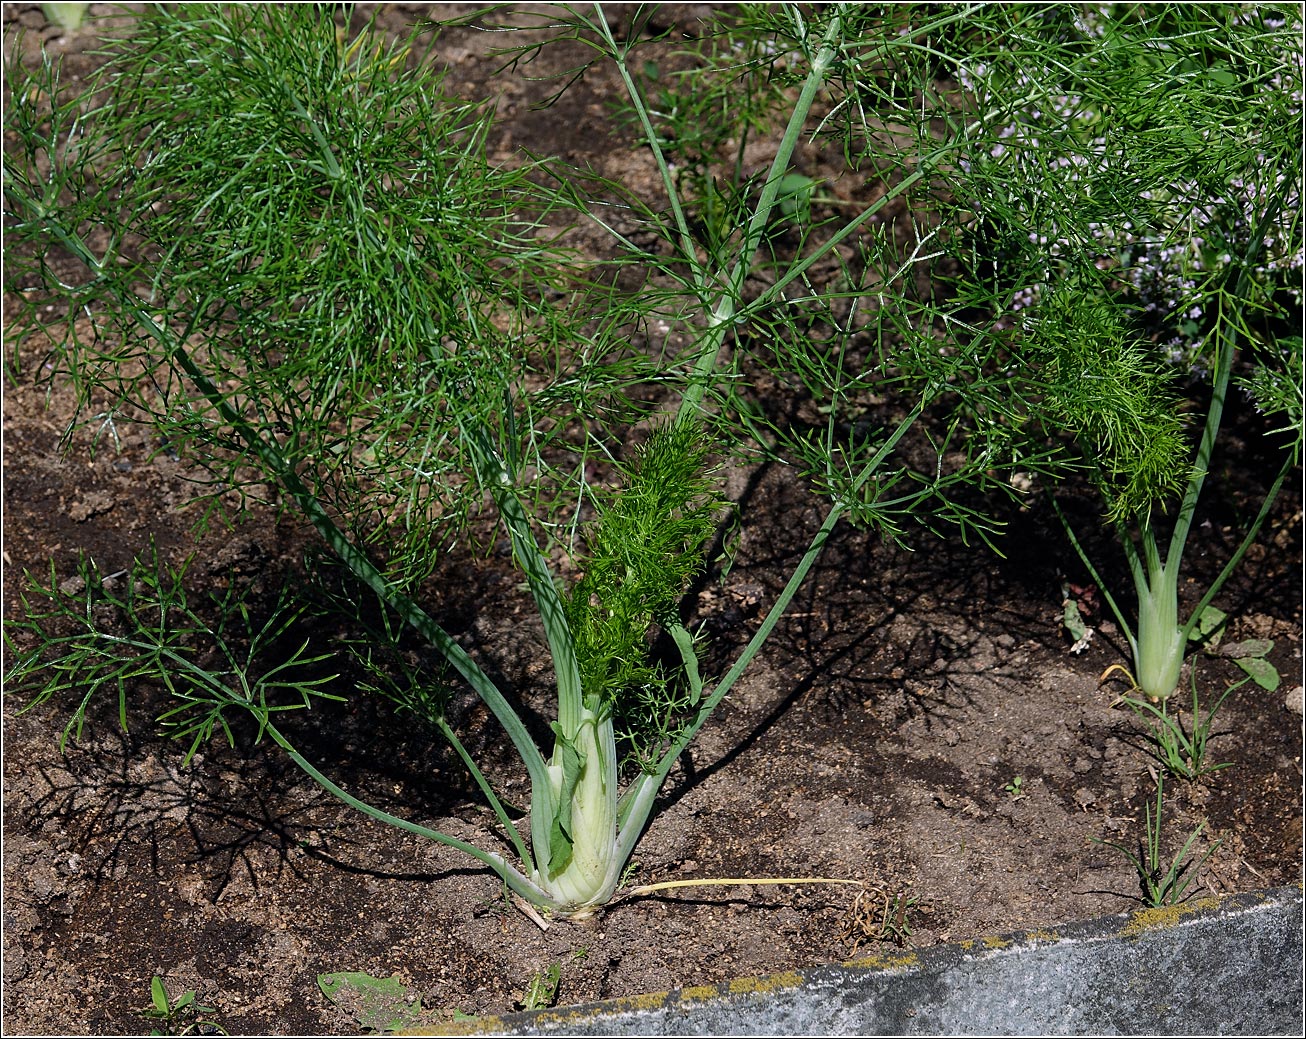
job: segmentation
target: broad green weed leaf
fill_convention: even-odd
[[[1261,688],[1271,692],[1277,690],[1282,679],[1273,664],[1261,657],[1237,658],[1234,662],[1253,679]]]
[[[166,1014],[169,1012],[170,1008],[165,987],[160,977],[156,975],[151,980],[151,991],[152,1001],[155,1009],[161,1013]]]
[[[1221,655],[1236,659],[1243,659],[1267,656],[1273,648],[1275,640],[1267,639],[1249,639],[1237,643],[1229,644],[1223,647]]]
[[[1219,643],[1224,625],[1227,619],[1227,613],[1209,605],[1203,610],[1197,623],[1189,635],[1190,640],[1208,642],[1208,649],[1213,650]]]
[[[380,979],[364,972],[332,972],[319,975],[317,980],[320,989],[331,1002],[344,1006],[365,1030],[395,1031],[415,1025],[420,1020],[421,1012],[420,998],[409,1001],[407,992],[397,975]]]

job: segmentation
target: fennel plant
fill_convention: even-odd
[[[162,681],[173,702],[159,722],[194,751],[243,715],[326,790],[364,814],[468,853],[534,906],[580,916],[611,899],[674,764],[765,643],[837,525],[846,518],[898,536],[923,505],[982,534],[983,518],[949,502],[948,488],[980,485],[1009,460],[1010,433],[980,335],[952,347],[954,307],[917,291],[935,256],[917,224],[880,220],[900,198],[924,202],[937,171],[967,145],[964,118],[934,123],[900,104],[903,87],[946,109],[933,77],[931,34],[954,29],[966,12],[927,13],[900,33],[858,5],[760,7],[728,31],[760,38],[739,72],[764,79],[786,68],[770,163],[740,183],[731,212],[704,249],[690,185],[673,175],[662,124],[631,72],[640,40],[615,37],[601,8],[559,11],[543,33],[580,42],[618,74],[665,196],[655,204],[541,158],[510,167],[487,161],[492,110],[451,99],[415,35],[398,43],[344,30],[315,5],[151,8],[85,92],[68,96],[52,64],[30,71],[11,63],[4,190],[10,233],[9,287],[32,302],[25,322],[35,329],[50,298],[68,319],[38,375],[73,381],[84,406],[105,397],[118,419],[142,422],[195,468],[203,524],[239,495],[238,514],[263,501],[306,522],[352,582],[334,603],[370,634],[352,650],[370,689],[426,716],[466,765],[517,861],[368,804],[333,781],[298,749],[279,716],[343,692],[310,644],[280,662],[254,650],[275,644],[298,607],[289,602],[263,624],[238,598],[192,606],[183,571],[138,563],[120,596],[88,565],[79,584],[34,585],[28,617],[11,626],[12,679],[38,702],[71,694],[76,704],[66,734],[77,735],[97,693],[117,694],[121,719],[140,680]],[[795,464],[826,500],[824,519],[764,620],[723,675],[705,675],[679,600],[700,573],[724,506],[715,467],[738,451]],[[420,603],[424,581],[443,574],[449,545],[475,539],[486,512],[494,517],[532,596],[553,664],[555,695],[542,742],[520,706]],[[469,750],[449,699],[395,651],[404,629],[422,639],[484,704],[520,759],[532,794],[522,821]],[[852,216],[793,205],[792,171],[820,100],[827,129],[840,128],[848,166],[887,185]],[[564,249],[559,224],[576,216],[597,223],[649,280],[632,295]],[[748,392],[746,377],[760,370],[817,404],[820,422],[784,421]],[[672,315],[685,346],[644,347],[654,315]],[[254,631],[248,652],[224,633],[232,618]],[[788,246],[776,236],[777,216],[804,223]],[[675,664],[649,655],[656,631],[667,635]],[[885,391],[900,403],[888,418],[868,419]],[[893,71],[884,84],[858,78],[867,63]]]
[[[1124,550],[1137,607],[1132,618],[1108,586],[1069,521],[1062,518],[1072,545],[1103,591],[1133,655],[1131,680],[1153,703],[1168,698],[1178,686],[1185,654],[1203,616],[1255,539],[1301,453],[1303,376],[1301,322],[1302,57],[1300,8],[1288,5],[1161,5],[1015,7],[994,16],[1001,23],[964,41],[959,77],[982,124],[974,148],[949,182],[959,205],[971,211],[960,291],[985,309],[995,292],[1005,303],[991,313],[992,333],[1010,343],[1012,362],[1029,373],[1027,432],[1063,442],[1068,465],[1086,471],[1103,500],[1105,522]],[[1249,395],[1281,452],[1279,469],[1228,561],[1195,602],[1181,609],[1179,589],[1203,490],[1217,456],[1226,406],[1236,391]]]

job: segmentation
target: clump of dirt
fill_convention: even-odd
[[[917,947],[1120,911],[1136,903],[1139,880],[1122,855],[1096,841],[1138,842],[1152,791],[1145,738],[1097,676],[1125,656],[1121,637],[1099,614],[1097,639],[1075,656],[1061,628],[1061,583],[1074,568],[1053,516],[1035,499],[1011,518],[1002,559],[956,540],[921,537],[902,549],[841,527],[766,650],[672,774],[632,864],[631,884],[698,877],[841,877],[865,881],[867,894],[837,886],[691,888],[618,900],[591,920],[538,927],[507,900],[495,879],[459,853],[367,819],[322,792],[275,749],[239,729],[236,748],[214,743],[183,769],[178,748],[155,734],[148,699],[132,707],[128,734],[117,729],[115,703],[99,704],[83,739],[59,750],[68,707],[4,702],[4,1011],[6,1030],[36,1035],[143,1031],[152,975],[162,976],[173,994],[192,989],[231,1033],[349,1034],[360,1022],[320,992],[318,975],[355,970],[400,981],[428,1021],[522,1007],[532,978],[556,965],[561,1004],[624,996],[850,958],[885,940]],[[154,544],[173,563],[192,551],[189,473],[138,428],[117,429],[117,449],[92,451],[86,436],[61,453],[58,441],[74,405],[67,388],[39,389],[28,366],[10,374],[4,403],[6,616],[19,612],[23,568],[70,577],[79,552],[113,575]],[[1194,855],[1214,849],[1194,888],[1221,893],[1297,882],[1301,858],[1301,716],[1250,683],[1222,708],[1209,752],[1231,766],[1195,784],[1169,784],[1165,847],[1171,854],[1197,825],[1207,824]],[[436,735],[365,701],[322,705],[290,724],[323,772],[383,809],[485,846],[496,842],[495,822]],[[820,522],[815,502],[790,470],[766,466],[735,475],[747,519],[729,576],[699,589],[692,618],[712,635],[712,666],[732,657],[760,621]],[[454,581],[433,582],[424,599],[436,617],[527,703],[548,696],[543,637],[507,560],[460,559]],[[1273,661],[1292,686],[1301,672],[1300,493],[1290,491],[1220,604],[1236,619],[1230,638],[1273,637]],[[540,83],[521,77],[504,81],[505,148],[549,143],[631,179],[648,175],[629,151],[604,149],[603,97],[616,87],[595,76],[552,110],[529,109]],[[257,510],[235,532],[213,531],[199,545],[194,582],[294,575],[310,533]],[[1254,414],[1233,412],[1229,452],[1203,516],[1210,553],[1194,560],[1190,594],[1217,571],[1233,542],[1232,525],[1265,488],[1238,456],[1262,436]],[[487,39],[469,32],[445,36],[441,52],[457,75],[483,75]],[[36,6],[10,5],[5,14],[75,57],[88,41],[36,25]],[[1230,659],[1198,658],[1202,687],[1216,690],[1243,677]],[[405,24],[414,5],[385,5],[379,15]],[[694,9],[678,5],[665,17],[693,19]]]

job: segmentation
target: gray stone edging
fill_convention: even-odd
[[[1301,1035],[1303,1019],[1303,896],[1301,886],[1218,898],[1195,899],[1177,907],[1137,911],[1059,927],[950,944],[916,952],[896,951],[846,963],[585,1005],[475,1019],[408,1034],[528,1035],[1072,1034],[1089,1032],[1098,1034]]]

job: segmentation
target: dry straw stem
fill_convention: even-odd
[[[749,886],[819,884],[847,885],[861,887],[865,886],[862,881],[845,878],[803,877],[788,877],[784,878],[711,878],[668,881],[638,886],[629,892],[629,896],[642,896],[665,890],[692,887],[745,885]]]

